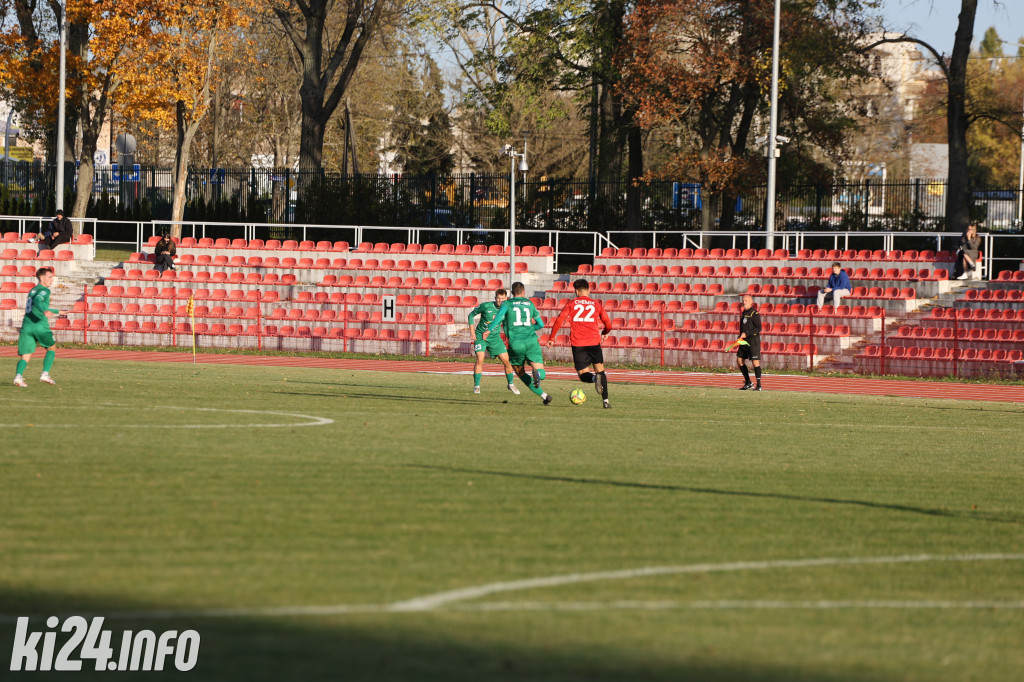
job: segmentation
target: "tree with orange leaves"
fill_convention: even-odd
[[[109,110],[110,97],[120,83],[118,72],[125,55],[123,48],[126,36],[142,32],[147,0],[120,0],[116,3],[106,3],[101,0],[68,0],[66,6],[68,23],[66,100],[66,139],[62,142],[69,152],[74,149],[75,136],[80,125],[82,138],[76,195],[71,211],[72,216],[83,217],[92,192],[93,162],[101,127]],[[51,137],[55,131],[58,94],[59,25],[63,8],[60,2],[49,1],[52,18],[33,11],[35,3],[28,0],[13,0],[17,24],[0,34],[0,87],[7,91],[27,128],[40,137]]]
[[[639,0],[631,16],[624,51],[619,55],[624,99],[637,108],[637,119],[643,128],[661,132],[670,157],[659,173],[701,182],[711,196],[703,202],[702,225],[708,230],[713,224],[718,204],[721,210],[720,227],[727,230],[733,224],[735,201],[720,201],[744,185],[761,180],[766,165],[762,149],[751,149],[751,136],[766,134],[774,0]],[[869,76],[858,50],[860,37],[867,32],[861,0],[783,0],[782,11],[780,133],[793,139],[783,155],[779,178],[823,170],[819,160],[829,154],[838,163],[845,132],[854,125],[844,97],[845,85]]]
[[[112,3],[101,0],[67,0],[68,28],[68,112],[66,148],[72,149],[79,122],[82,130],[82,145],[79,160],[77,192],[71,214],[83,218],[92,191],[93,159],[101,129],[116,92],[117,109],[139,118],[160,122],[177,131],[172,219],[182,220],[188,161],[192,139],[209,106],[211,89],[217,79],[217,57],[219,52],[248,39],[242,32],[258,8],[256,0],[122,0]],[[50,1],[54,22],[42,24],[31,0],[14,0],[18,24],[0,34],[0,84],[11,96],[24,121],[41,136],[56,128],[58,38],[56,28],[59,24],[61,3]]]
[[[219,55],[249,42],[250,38],[245,32],[261,5],[255,0],[150,0],[147,8],[150,30],[126,35],[123,49],[131,58],[121,64],[120,75],[123,83],[117,99],[117,109],[129,112],[138,120],[148,120],[176,131],[176,141],[173,177],[172,221],[182,221],[184,211],[190,152],[196,132],[210,108],[213,92],[221,76],[218,67]],[[180,236],[180,224],[173,227],[174,236]]]

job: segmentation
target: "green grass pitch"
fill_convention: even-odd
[[[37,383],[38,363],[29,368],[30,389],[0,389],[0,669],[7,673],[17,615],[136,613],[106,620],[116,647],[122,630],[197,630],[203,639],[193,680],[542,681],[593,680],[868,681],[1024,680],[1024,458],[1021,446],[1022,405],[611,384],[612,410],[603,410],[591,388],[585,406],[571,406],[567,393],[579,383],[546,381],[555,403],[546,409],[533,394],[509,395],[500,377],[485,376],[482,395],[473,395],[471,376],[59,360],[56,388]],[[82,679],[101,673],[32,673],[27,679]],[[482,586],[482,590],[396,607],[432,595]],[[924,556],[935,560],[863,563],[859,559]],[[290,607],[336,607],[323,612],[297,613]],[[520,584],[515,581],[561,576],[577,578]],[[647,575],[628,570],[666,566]],[[211,609],[243,609],[231,617]],[[125,672],[115,678],[160,676]]]

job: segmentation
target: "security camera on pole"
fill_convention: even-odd
[[[524,139],[524,152],[517,153],[512,145],[507,144],[502,148],[501,155],[510,157],[510,233],[509,237],[510,259],[510,284],[515,278],[515,176],[517,168],[516,159],[520,159],[517,170],[525,174],[528,170],[526,144]]]

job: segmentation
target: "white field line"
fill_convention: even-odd
[[[621,580],[668,575],[766,570],[782,568],[801,568],[831,566],[938,562],[958,562],[1024,560],[1024,554],[999,554],[938,555],[909,555],[885,557],[820,558],[787,560],[735,562],[714,564],[696,564],[677,566],[648,567],[622,570],[572,574],[494,583],[444,592],[395,603],[390,606],[392,611],[427,611],[449,604],[478,598],[494,594],[598,581]]]
[[[28,423],[0,423],[0,428],[89,428],[130,429],[134,428],[147,429],[159,428],[168,429],[209,429],[240,428],[273,428],[319,426],[335,423],[333,419],[297,413],[270,411],[197,407],[169,406],[164,405],[152,406],[139,406],[110,403],[92,403],[90,404],[62,404],[60,409],[87,409],[91,410],[104,409],[110,410],[127,409],[138,411],[155,411],[166,412],[171,410],[239,414],[266,415],[274,417],[288,417],[304,420],[299,422],[265,423],[207,424],[115,424],[87,423],[83,424],[75,423],[36,424]]]
[[[74,615],[103,616],[111,620],[153,620],[222,618],[329,616],[357,614],[427,612],[442,610],[469,611],[546,611],[655,610],[688,609],[692,610],[801,609],[1024,609],[1024,600],[736,600],[648,601],[626,600],[575,602],[489,602],[466,604],[462,602],[494,594],[590,582],[697,573],[730,572],[809,568],[825,566],[878,565],[938,562],[1024,561],[1024,554],[995,553],[989,554],[935,555],[911,555],[884,557],[823,558],[667,566],[573,574],[493,583],[386,604],[349,604],[265,607],[236,607],[184,610],[143,610]],[[19,615],[0,613],[0,623],[14,623]],[[31,618],[42,619],[54,614],[43,614]]]
[[[453,606],[451,610],[470,612],[518,612],[537,611],[541,612],[576,611],[640,610],[648,611],[671,610],[826,610],[859,609],[962,609],[1024,610],[1024,601],[947,600],[737,600],[656,601],[619,600],[614,601],[556,602],[531,601],[509,602],[486,602]]]

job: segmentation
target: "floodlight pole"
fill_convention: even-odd
[[[66,4],[59,7],[61,12],[60,21],[59,79],[56,151],[56,190],[55,205],[56,209],[63,209],[64,187],[64,146],[65,124],[65,95],[66,73],[66,45],[67,35]]]
[[[515,189],[516,155],[514,149],[509,152],[510,162],[510,240],[510,276],[509,285],[511,290],[511,284],[514,280],[515,272],[515,247],[516,243],[515,234]]]
[[[1024,103],[1022,103],[1022,117],[1021,140],[1021,146],[1020,165],[1018,191],[1018,202],[1017,221],[1018,225],[1024,227]]]
[[[510,200],[509,204],[510,212],[510,235],[509,239],[510,247],[510,284],[515,280],[515,266],[516,262],[515,249],[516,244],[515,235],[515,189],[517,165],[516,161],[519,159],[518,169],[525,174],[528,169],[525,150],[521,153],[516,152],[514,148],[510,145],[506,145],[501,153],[510,157]]]
[[[779,63],[781,8],[781,0],[775,0],[772,57],[771,92],[770,109],[770,124],[767,149],[768,159],[768,177],[766,211],[766,248],[770,251],[774,250],[776,188],[776,167],[778,152],[777,142],[778,126],[778,114],[777,110],[778,98]]]
[[[9,173],[10,153],[10,138],[12,119],[14,112],[13,106],[8,110],[5,128],[4,153],[4,183],[7,183]]]

